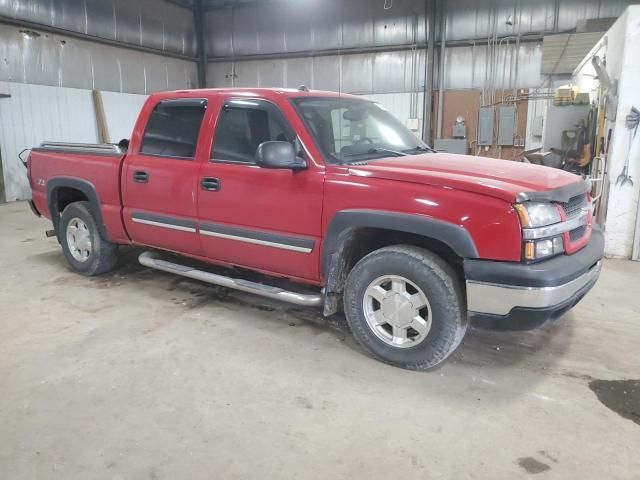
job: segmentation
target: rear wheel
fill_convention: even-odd
[[[462,292],[454,271],[448,264],[432,252],[413,246],[398,245],[384,248],[371,253],[358,262],[348,276],[344,297],[345,313],[354,336],[361,346],[377,359],[400,367],[419,370],[432,368],[444,361],[457,347],[463,339],[468,323],[464,308]]]
[[[83,201],[69,204],[63,211],[59,225],[59,237],[65,257],[74,270],[84,275],[93,276],[108,272],[115,267],[117,260],[117,245],[110,242],[102,237],[97,227],[97,223],[89,203]]]

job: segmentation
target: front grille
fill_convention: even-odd
[[[586,194],[581,194],[570,198],[568,202],[559,204],[562,206],[567,219],[567,221],[580,215],[583,210],[588,207],[588,199]],[[581,226],[574,229],[569,232],[569,242],[572,244],[582,239],[587,231],[587,226]]]
[[[587,206],[587,196],[584,194],[580,194],[569,199],[569,201],[565,203],[560,203],[565,213],[568,220],[580,214],[581,210]]]
[[[570,242],[573,243],[579,240],[585,235],[587,228],[586,226],[582,226],[570,231],[569,234]]]

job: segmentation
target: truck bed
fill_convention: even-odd
[[[32,150],[29,158],[32,189],[32,198],[35,206],[42,215],[48,218],[58,214],[58,211],[52,212],[52,206],[48,204],[49,192],[56,189],[57,179],[74,179],[78,183],[93,190],[102,209],[102,218],[105,229],[109,233],[113,242],[129,242],[121,218],[121,208],[120,174],[122,162],[126,154],[118,145],[106,144],[64,143],[46,142]]]

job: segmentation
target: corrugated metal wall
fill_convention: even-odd
[[[213,63],[209,64],[207,76],[209,84],[213,86],[225,86],[296,87],[303,84],[311,88],[356,93],[367,93],[400,92],[419,90],[424,82],[424,52],[407,50],[407,51],[313,57],[287,59]]]
[[[154,91],[184,88],[194,88],[197,84],[196,63],[139,51],[109,46],[89,41],[29,30],[0,23],[0,80],[6,81],[146,94]]]
[[[0,16],[42,24],[92,36],[183,55],[196,56],[196,43],[193,25],[193,15],[191,11],[168,2],[155,0],[0,0]]]
[[[447,39],[455,40],[487,38],[492,32],[494,25],[497,36],[513,35],[519,31],[523,34],[546,32],[559,32],[574,29],[579,21],[589,19],[616,17],[620,15],[629,4],[639,3],[633,0],[446,0],[445,5],[447,13]],[[513,20],[513,25],[509,25],[505,22],[510,15]]]
[[[326,0],[321,2],[264,2],[229,9],[209,11],[206,15],[207,53],[217,61],[209,63],[207,79],[210,86],[252,85],[293,87],[303,83],[316,88],[363,93],[399,92],[424,89],[425,2],[414,0],[354,0],[350,1]],[[574,29],[579,20],[618,16],[628,4],[639,2],[624,0],[446,0],[445,4],[446,16],[446,36],[451,45],[446,50],[445,88],[535,88],[541,85],[541,41],[521,43],[516,56],[516,36],[540,38],[541,34]],[[420,45],[417,76],[408,81],[407,71],[413,71],[413,56],[409,46],[414,44]],[[367,47],[392,50],[404,45],[407,50],[382,52],[354,53],[358,48]],[[262,55],[285,56],[292,58],[246,60],[241,57]],[[320,51],[344,49],[329,56],[318,56]],[[495,54],[486,45],[490,37],[497,46]],[[230,61],[217,62],[225,57]]]
[[[145,94],[153,91],[197,87],[196,62],[189,59],[196,53],[192,11],[161,0],[0,0],[0,80],[16,82]],[[47,31],[48,27],[65,30],[67,34]],[[181,55],[186,57],[176,58],[166,55]],[[107,45],[101,42],[121,42]],[[134,47],[124,49],[121,45]]]
[[[392,9],[384,10],[382,1],[358,0],[340,1],[336,0],[309,1],[264,2],[238,8],[208,11],[206,15],[205,30],[207,37],[207,51],[209,56],[224,57],[290,52],[313,51],[335,48],[350,48],[377,45],[398,45],[425,42],[424,21],[424,0],[394,0]]]
[[[424,49],[416,51],[408,50],[344,55],[209,63],[207,74],[208,85],[215,87],[238,87],[249,86],[272,87],[296,87],[303,84],[314,89],[341,91],[347,93],[385,93],[419,91],[424,90]],[[516,59],[514,42],[505,42],[499,46],[494,61],[497,67],[495,74],[495,88],[536,88],[542,83],[540,66],[542,50],[539,43],[526,43],[519,46],[517,58],[517,77],[515,66]],[[447,89],[483,88],[487,84],[489,48],[485,45],[446,48],[444,86]],[[436,61],[436,79],[438,78]]]
[[[10,98],[0,98],[0,147],[5,185],[5,195],[7,201],[30,198],[31,193],[26,176],[26,171],[18,159],[21,150],[39,145],[43,141],[98,142],[97,126],[91,91],[87,90],[4,82],[0,82],[0,93],[10,94]],[[147,96],[113,93],[102,96],[109,132],[115,141],[123,137],[129,137],[140,106]]]
[[[325,0],[321,1],[268,1],[226,9],[211,10],[206,14],[207,49],[209,57],[226,57],[325,50],[335,48],[352,48],[375,45],[398,45],[425,42],[424,16],[425,0]],[[524,35],[545,32],[560,32],[574,28],[580,20],[619,16],[627,5],[639,2],[631,0],[445,0],[444,5],[447,22],[447,40],[452,41],[475,39],[486,39],[494,34],[499,37],[520,34]],[[511,24],[506,23],[511,16]]]

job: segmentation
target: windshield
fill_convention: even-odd
[[[357,162],[392,156],[401,156],[431,150],[398,120],[380,105],[371,101],[347,98],[329,97],[316,98],[302,97],[293,100],[307,127],[330,163]]]

